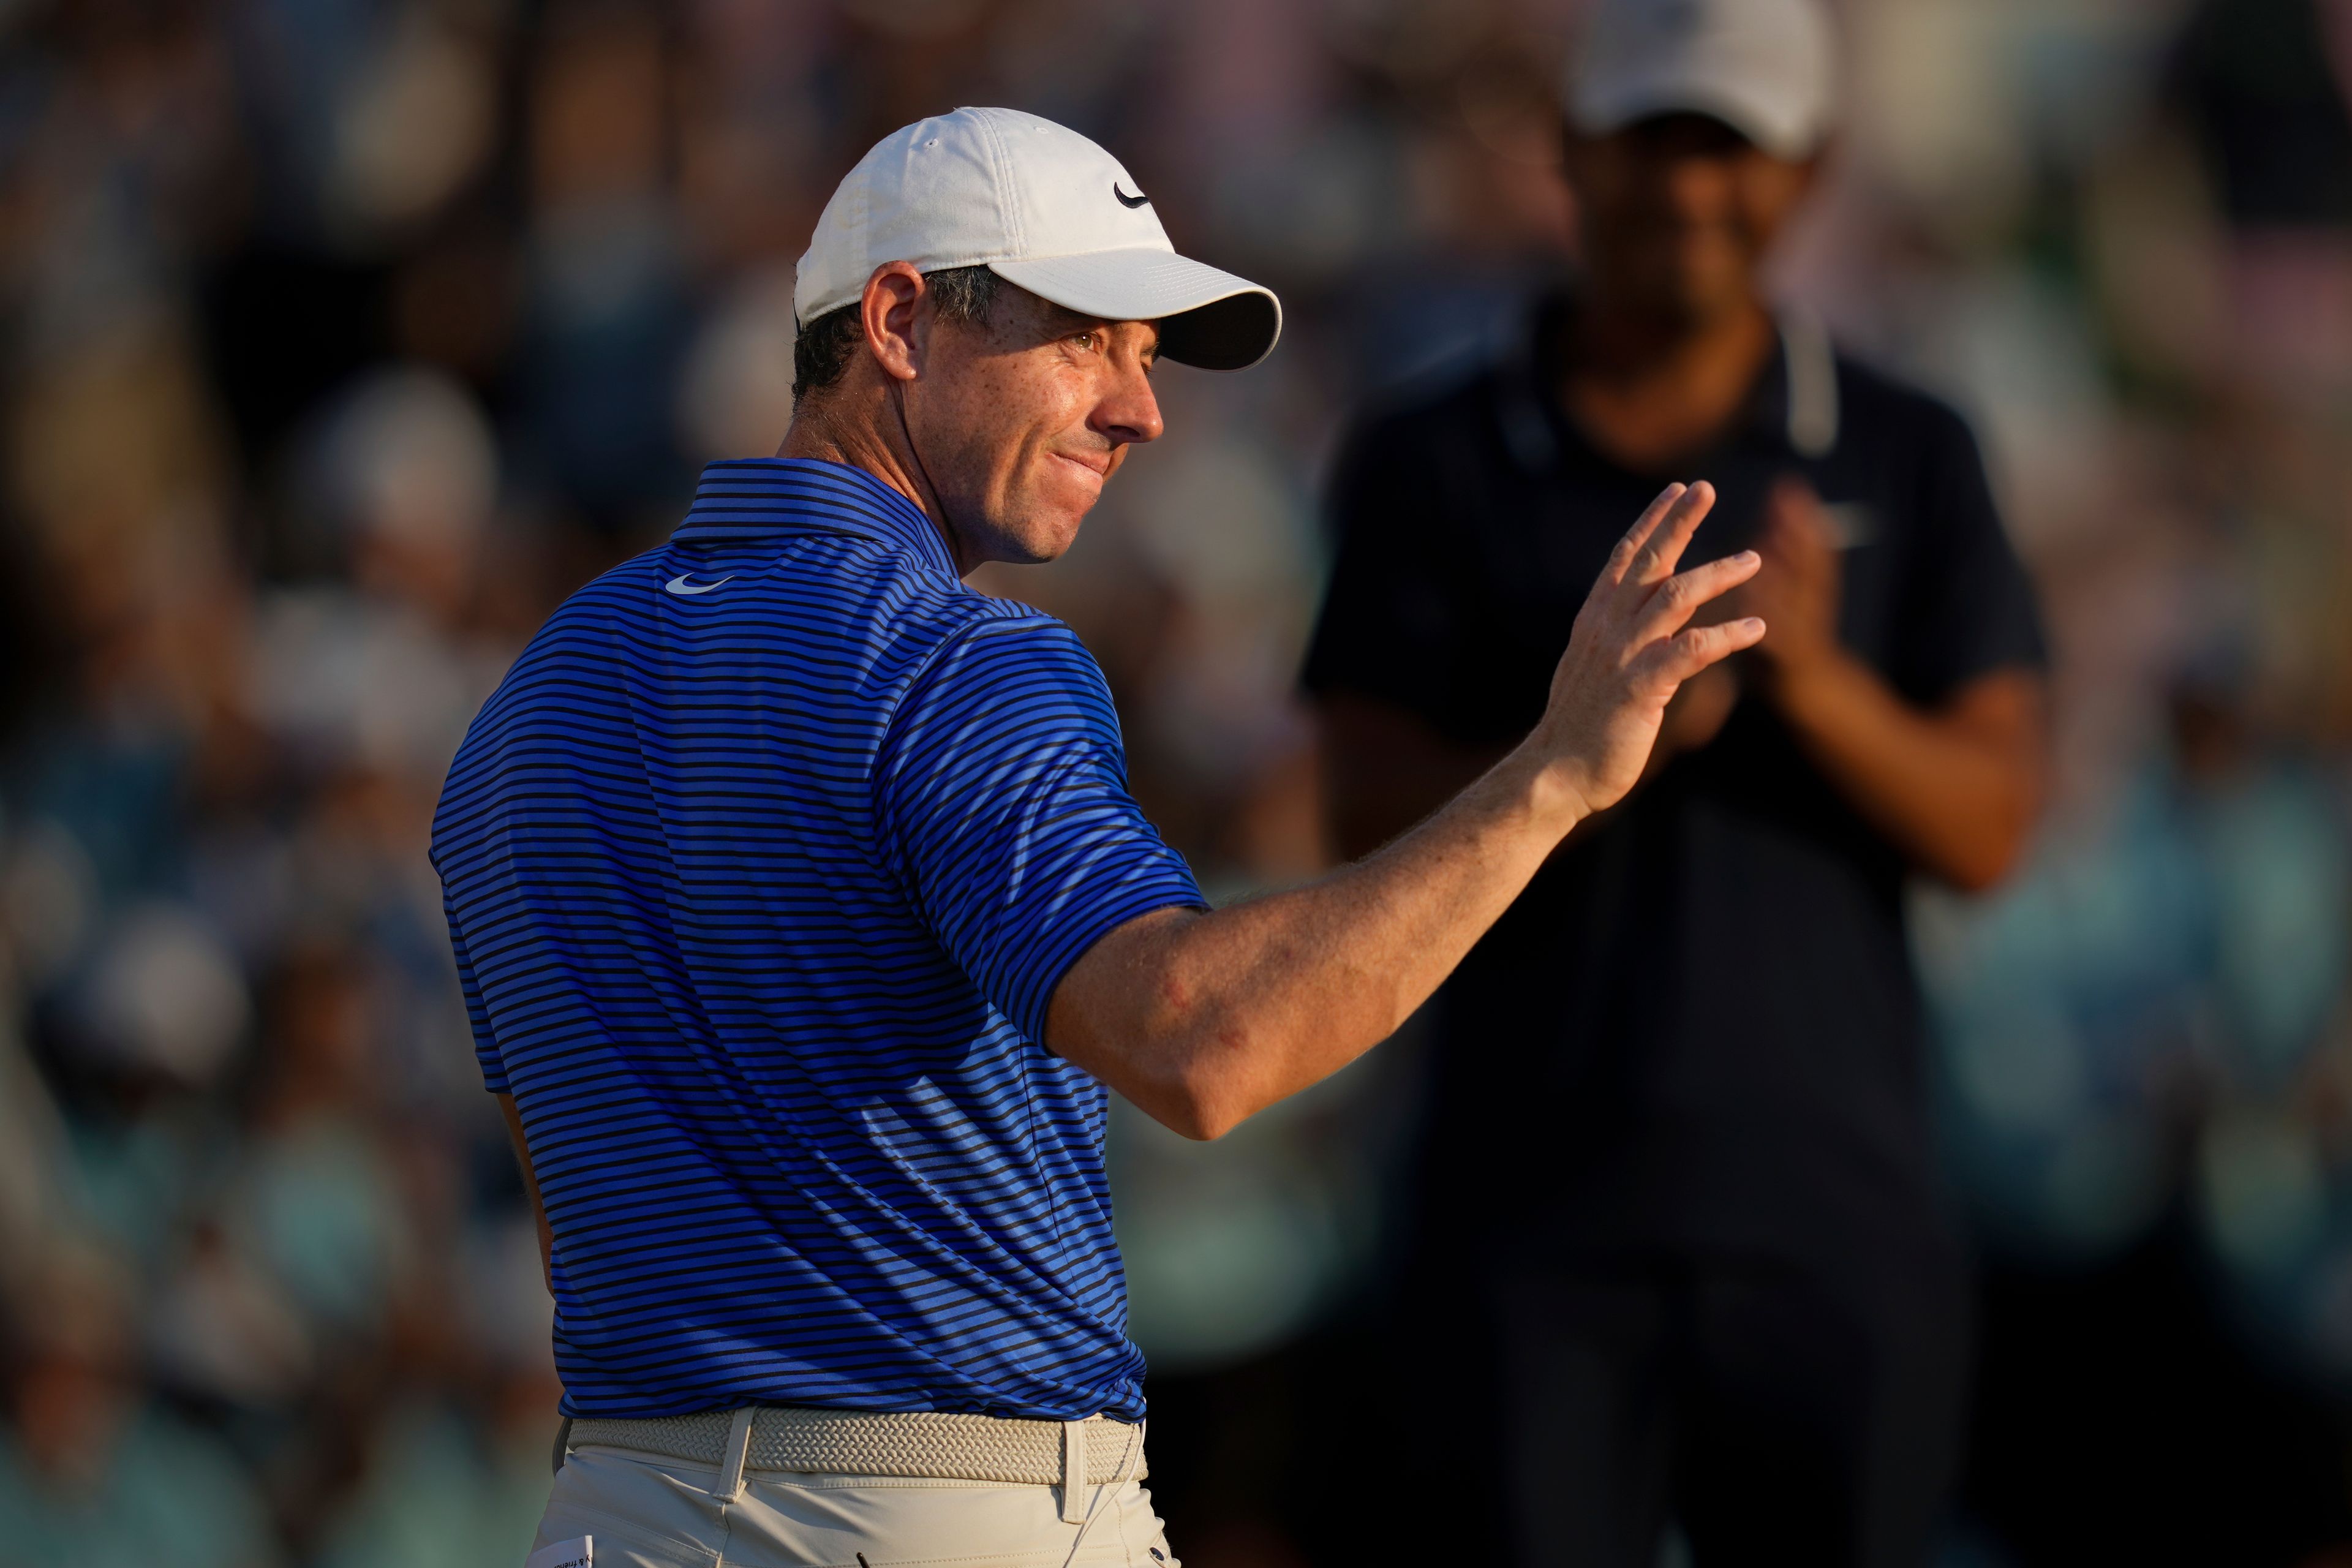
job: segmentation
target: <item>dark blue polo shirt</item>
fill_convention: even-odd
[[[1785,1256],[1930,1234],[1937,1205],[1923,1075],[1921,1019],[1905,928],[1906,858],[1816,766],[1769,703],[1748,694],[1706,747],[1676,758],[1617,809],[1579,829],[1444,987],[1433,1010],[1438,1035],[1424,1180],[1433,1233],[1496,1254],[1664,1248]],[[1953,410],[1792,330],[1729,429],[1671,474],[1633,472],[1596,449],[1561,413],[1554,356],[1568,306],[1555,300],[1516,351],[1367,417],[1346,443],[1332,489],[1339,552],[1304,679],[1317,693],[1350,693],[1402,710],[1467,749],[1498,749],[1519,741],[1538,718],[1576,615],[1614,542],[1668,479],[1710,479],[1720,496],[1685,563],[1729,554],[1753,542],[1769,489],[1786,475],[1807,480],[1842,530],[1841,640],[1908,700],[1930,709],[1992,671],[2039,666],[2043,651],[2031,585],[2004,533],[1971,432]]]
[[[1106,1090],[1038,1044],[1059,977],[1105,931],[1157,908],[1202,902],[1192,877],[1129,797],[1114,709],[1097,667],[1067,627],[1034,609],[968,590],[923,512],[859,469],[774,459],[713,464],[674,540],[584,587],[555,614],[474,722],[446,782],[433,845],[486,1082],[517,1100],[554,1237],[555,1348],[570,1415],[643,1417],[758,1402],[1055,1418],[1141,1415],[1143,1361],[1131,1342],[1102,1161]]]

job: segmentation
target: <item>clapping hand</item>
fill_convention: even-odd
[[[1726,608],[1768,621],[1772,630],[1757,649],[1767,694],[1801,681],[1836,661],[1839,656],[1838,624],[1842,590],[1842,562],[1829,515],[1816,493],[1803,480],[1792,478],[1780,480],[1769,497],[1759,544],[1763,565],[1751,581],[1727,600]]]

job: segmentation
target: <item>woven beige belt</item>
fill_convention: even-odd
[[[764,1405],[754,1408],[741,1461],[747,1468],[842,1475],[950,1479],[1013,1484],[1062,1485],[1071,1472],[1082,1473],[1089,1487],[1144,1476],[1141,1427],[1101,1416],[1069,1423],[944,1413],[886,1413]],[[631,1419],[578,1418],[570,1423],[568,1447],[605,1446],[723,1468],[728,1462],[733,1412],[712,1411],[680,1416]]]

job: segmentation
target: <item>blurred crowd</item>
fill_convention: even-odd
[[[790,415],[792,264],[835,178],[884,130],[957,102],[1016,104],[1084,129],[1136,170],[1179,242],[1283,292],[1284,345],[1248,375],[1161,373],[1170,437],[1136,457],[1065,563],[980,577],[1068,619],[1102,661],[1121,703],[1137,795],[1219,899],[1302,877],[1326,863],[1315,738],[1294,685],[1324,561],[1316,490],[1341,416],[1378,388],[1476,356],[1574,253],[1551,95],[1576,0],[14,0],[0,8],[0,1561],[174,1565],[515,1563],[544,1502],[556,1396],[535,1240],[500,1125],[474,1068],[425,837],[443,773],[467,721],[543,616],[573,586],[672,527],[703,459],[772,452]],[[1976,419],[2053,628],[2062,782],[2032,865],[1989,900],[1920,895],[1955,1189],[1996,1264],[2063,1279],[2169,1248],[2231,1356],[2328,1413],[2352,1394],[2352,6],[2340,0],[1850,0],[1850,124],[1784,280],[1853,345],[1948,394]],[[1412,1056],[1397,1049],[1204,1151],[1122,1116],[1113,1143],[1139,1337],[1170,1380],[1264,1363],[1374,1289],[1391,1248],[1385,1186],[1412,1126]],[[1198,1562],[1315,1562],[1315,1545],[1252,1521],[1185,1549]],[[2347,1442],[2328,1416],[2312,1460],[2342,1496]]]

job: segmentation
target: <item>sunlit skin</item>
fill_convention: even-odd
[[[859,302],[865,342],[838,383],[808,398],[796,413],[778,455],[846,463],[872,472],[924,509],[966,574],[986,562],[1044,563],[1065,553],[1131,445],[1158,438],[1165,427],[1150,380],[1160,334],[1154,322],[1087,318],[1003,282],[984,324],[942,321],[919,270],[905,261],[877,267]]]

